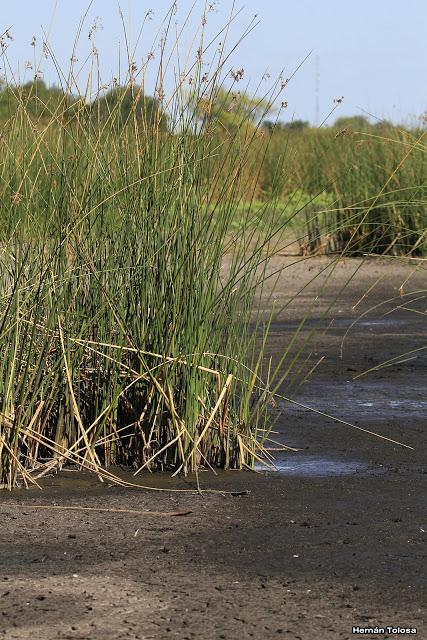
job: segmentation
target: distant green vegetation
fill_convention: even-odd
[[[147,125],[153,125],[157,118],[160,130],[164,130],[168,127],[166,115],[160,107],[159,100],[153,97],[144,95],[140,88],[130,86],[126,87],[115,86],[90,102],[85,101],[82,97],[74,96],[58,87],[48,87],[41,79],[21,85],[9,85],[0,87],[0,123],[5,124],[21,110],[33,123],[46,124],[59,117],[68,121],[75,119],[83,112],[92,116],[93,119],[112,120],[119,126],[123,126],[135,115],[137,120]]]
[[[425,130],[410,130],[383,122],[371,124],[362,116],[350,118],[339,118],[334,126],[317,129],[306,127],[294,130],[281,127],[270,132],[269,142],[262,185],[266,194],[279,184],[282,196],[301,189],[314,198],[319,194],[326,194],[330,203],[329,212],[320,215],[313,221],[330,250],[340,250],[345,247],[354,252],[370,252],[402,254],[413,253],[424,253],[426,249],[427,211],[427,159],[425,139]]]
[[[118,86],[111,89],[104,95],[100,97],[92,103],[91,108],[92,112],[97,118],[104,119],[110,119],[122,126],[131,120],[134,114],[136,117],[136,121],[143,122],[145,126],[156,126],[161,131],[165,131],[168,127],[167,117],[159,102],[159,100],[153,97],[145,95],[142,91],[141,87],[120,87]]]
[[[251,219],[253,224],[264,224],[256,212],[270,211],[267,216],[279,226],[287,216],[291,221],[291,225],[303,237],[301,246],[307,251],[348,249],[356,253],[369,251],[402,254],[411,253],[423,254],[426,250],[427,207],[426,203],[427,159],[422,131],[402,128],[385,121],[371,123],[363,116],[339,117],[331,127],[312,128],[307,121],[296,120],[285,123],[268,120],[269,102],[240,92],[235,92],[220,86],[213,91],[196,94],[192,103],[188,103],[193,112],[191,134],[214,136],[220,149],[226,145],[229,153],[239,162],[239,210],[247,210],[247,202],[258,202]],[[47,87],[43,81],[38,80],[21,86],[5,85],[0,91],[0,127],[6,132],[17,116],[36,126],[61,126],[65,123],[79,122],[83,117],[96,128],[102,121],[119,129],[136,124],[142,129],[156,128],[159,136],[176,133],[184,114],[164,109],[157,98],[145,95],[139,86],[114,87],[88,102],[57,87]],[[224,197],[224,184],[220,179],[212,180],[209,174],[224,175],[223,155],[214,152],[211,157],[203,159],[205,188],[210,197]],[[251,139],[251,157],[241,155],[241,145],[246,146]],[[237,215],[234,225],[239,226],[242,215]]]

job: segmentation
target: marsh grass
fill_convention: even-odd
[[[38,80],[24,86],[11,82],[1,91],[0,226],[0,484],[10,489],[21,483],[28,485],[70,463],[96,473],[101,478],[127,485],[110,468],[124,464],[139,472],[159,469],[186,474],[204,468],[254,468],[255,463],[272,463],[268,447],[275,394],[305,354],[302,347],[293,355],[294,338],[274,366],[263,356],[272,315],[274,286],[267,296],[265,283],[281,273],[269,269],[271,256],[296,242],[302,255],[329,250],[353,252],[423,249],[425,218],[401,217],[400,201],[406,200],[411,217],[423,201],[417,176],[418,200],[414,200],[414,185],[393,184],[398,174],[394,160],[384,172],[385,186],[378,190],[365,179],[361,188],[352,171],[335,176],[335,171],[349,161],[343,146],[341,160],[327,165],[329,173],[321,176],[318,151],[324,132],[294,148],[273,132],[266,136],[260,125],[281,88],[281,81],[268,94],[223,117],[223,111],[209,108],[222,100],[235,109],[243,70],[230,70],[224,32],[212,58],[206,59],[212,42],[206,40],[206,14],[202,15],[199,41],[192,60],[185,65],[179,53],[179,37],[170,33],[173,8],[166,18],[156,68],[154,98],[145,94],[150,55],[138,71],[128,47],[129,70],[125,87],[114,86],[106,100],[99,85],[92,100],[89,87],[97,73],[97,48],[92,48],[88,86],[78,90],[72,62],[67,74],[58,68],[61,90],[46,93]],[[165,90],[168,73],[172,88]]]
[[[85,90],[76,96],[72,69],[60,99],[44,102],[38,86],[22,91],[12,83],[7,89],[14,103],[2,127],[0,255],[0,484],[9,488],[34,481],[70,462],[119,482],[108,468],[120,464],[131,465],[136,471],[162,469],[185,473],[204,467],[251,468],[263,458],[268,426],[269,386],[262,382],[262,345],[268,327],[255,312],[270,255],[274,252],[277,227],[266,219],[263,234],[257,234],[248,216],[242,216],[237,229],[232,226],[242,201],[242,189],[255,188],[251,161],[258,125],[242,117],[225,136],[216,122],[198,117],[195,107],[201,98],[213,101],[222,88],[227,61],[224,44],[206,82],[203,17],[199,48],[189,71],[182,68],[178,52],[167,56],[167,23],[156,74],[155,100],[149,99],[150,110],[144,109],[144,77],[135,83],[132,64],[126,89],[112,102],[88,104]],[[173,59],[175,83],[168,97],[164,92],[165,74]],[[122,100],[127,100],[125,119]]]
[[[427,210],[426,205],[427,161],[425,140],[426,128],[411,130],[389,124],[369,125],[360,131],[332,126],[319,129],[307,127],[300,130],[286,129],[278,123],[277,127],[270,124],[259,131],[252,144],[253,161],[250,169],[257,182],[241,187],[242,203],[236,212],[234,226],[239,227],[244,211],[249,211],[253,226],[263,227],[266,220],[277,227],[284,226],[288,237],[292,234],[301,255],[344,252],[348,255],[360,256],[366,253],[389,255],[424,255],[426,251]]]
[[[281,183],[282,199],[304,187],[305,197],[316,206],[312,211],[305,209],[304,214],[307,218],[306,231],[308,247],[315,251],[337,252],[345,249],[347,254],[358,255],[369,253],[388,255],[423,255],[426,251],[427,210],[426,205],[427,160],[425,140],[426,129],[412,130],[388,124],[368,126],[360,131],[330,127],[321,129],[307,128],[300,131],[271,130],[271,140],[265,178],[267,185],[279,165],[281,178],[276,184]],[[318,197],[325,200],[325,206],[315,205]]]

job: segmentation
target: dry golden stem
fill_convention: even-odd
[[[10,507],[16,507],[22,509],[40,509],[84,511],[113,513],[159,517],[176,517],[188,515],[192,513],[191,510],[168,512],[146,511],[127,509],[103,508],[76,506],[52,505],[37,505],[21,503],[12,503],[8,502],[3,506]]]

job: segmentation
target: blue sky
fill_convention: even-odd
[[[386,118],[401,122],[416,118],[427,110],[427,3],[420,0],[264,0],[248,0],[234,3],[236,8],[242,10],[231,26],[228,41],[230,46],[235,43],[256,15],[257,26],[241,43],[230,59],[230,67],[245,69],[244,83],[253,91],[260,85],[262,91],[284,68],[284,77],[289,77],[311,51],[311,54],[286,87],[284,99],[289,103],[283,119],[300,118],[315,122],[317,111],[321,121],[334,106],[334,98],[344,96],[344,101],[331,117],[368,112],[379,118]],[[16,0],[3,3],[0,21],[0,32],[10,27],[14,41],[6,39],[8,61],[3,60],[3,72],[30,79],[32,71],[24,68],[26,61],[42,58],[43,78],[49,83],[56,81],[57,73],[50,59],[44,60],[42,54],[43,28],[51,48],[62,68],[67,67],[79,21],[89,5],[88,0]],[[79,65],[91,51],[88,33],[97,16],[100,24],[95,35],[95,43],[99,52],[101,81],[106,83],[118,74],[119,51],[124,68],[125,46],[117,0],[94,0],[85,23],[78,52]],[[147,11],[153,8],[154,14],[146,21],[135,57],[137,66],[152,48],[155,37],[161,28],[162,20],[171,4],[170,0],[122,0],[121,5],[130,41],[134,44]],[[208,16],[208,33],[213,35],[225,25],[233,5],[232,0],[217,1]],[[181,54],[190,49],[192,39],[199,28],[204,2],[199,0],[182,36]],[[172,20],[182,23],[194,0],[178,1],[178,12]],[[83,85],[89,71],[87,66],[80,75]],[[37,36],[36,49],[30,45],[33,35]],[[271,80],[260,80],[267,71]]]

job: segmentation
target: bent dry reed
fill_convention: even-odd
[[[199,118],[196,106],[202,100],[215,100],[221,90],[221,76],[227,57],[223,46],[208,79],[203,68],[203,20],[200,46],[190,71],[182,71],[177,52],[175,67],[179,77],[168,99],[163,89],[168,60],[163,39],[154,98],[144,96],[144,78],[135,81],[136,66],[131,63],[127,85],[89,103],[86,97],[76,96],[72,70],[65,90],[43,96],[44,85],[37,80],[21,88],[11,83],[2,89],[4,120],[1,128],[0,369],[0,483],[8,488],[31,482],[69,462],[118,481],[107,469],[114,464],[132,465],[136,469],[170,469],[187,473],[200,467],[251,468],[263,455],[263,443],[267,435],[266,415],[269,390],[259,391],[262,355],[255,345],[263,326],[253,315],[257,288],[264,278],[272,239],[267,228],[261,239],[250,224],[241,223],[237,232],[231,224],[251,174],[248,170],[257,127],[246,115],[225,131],[213,117]]]

